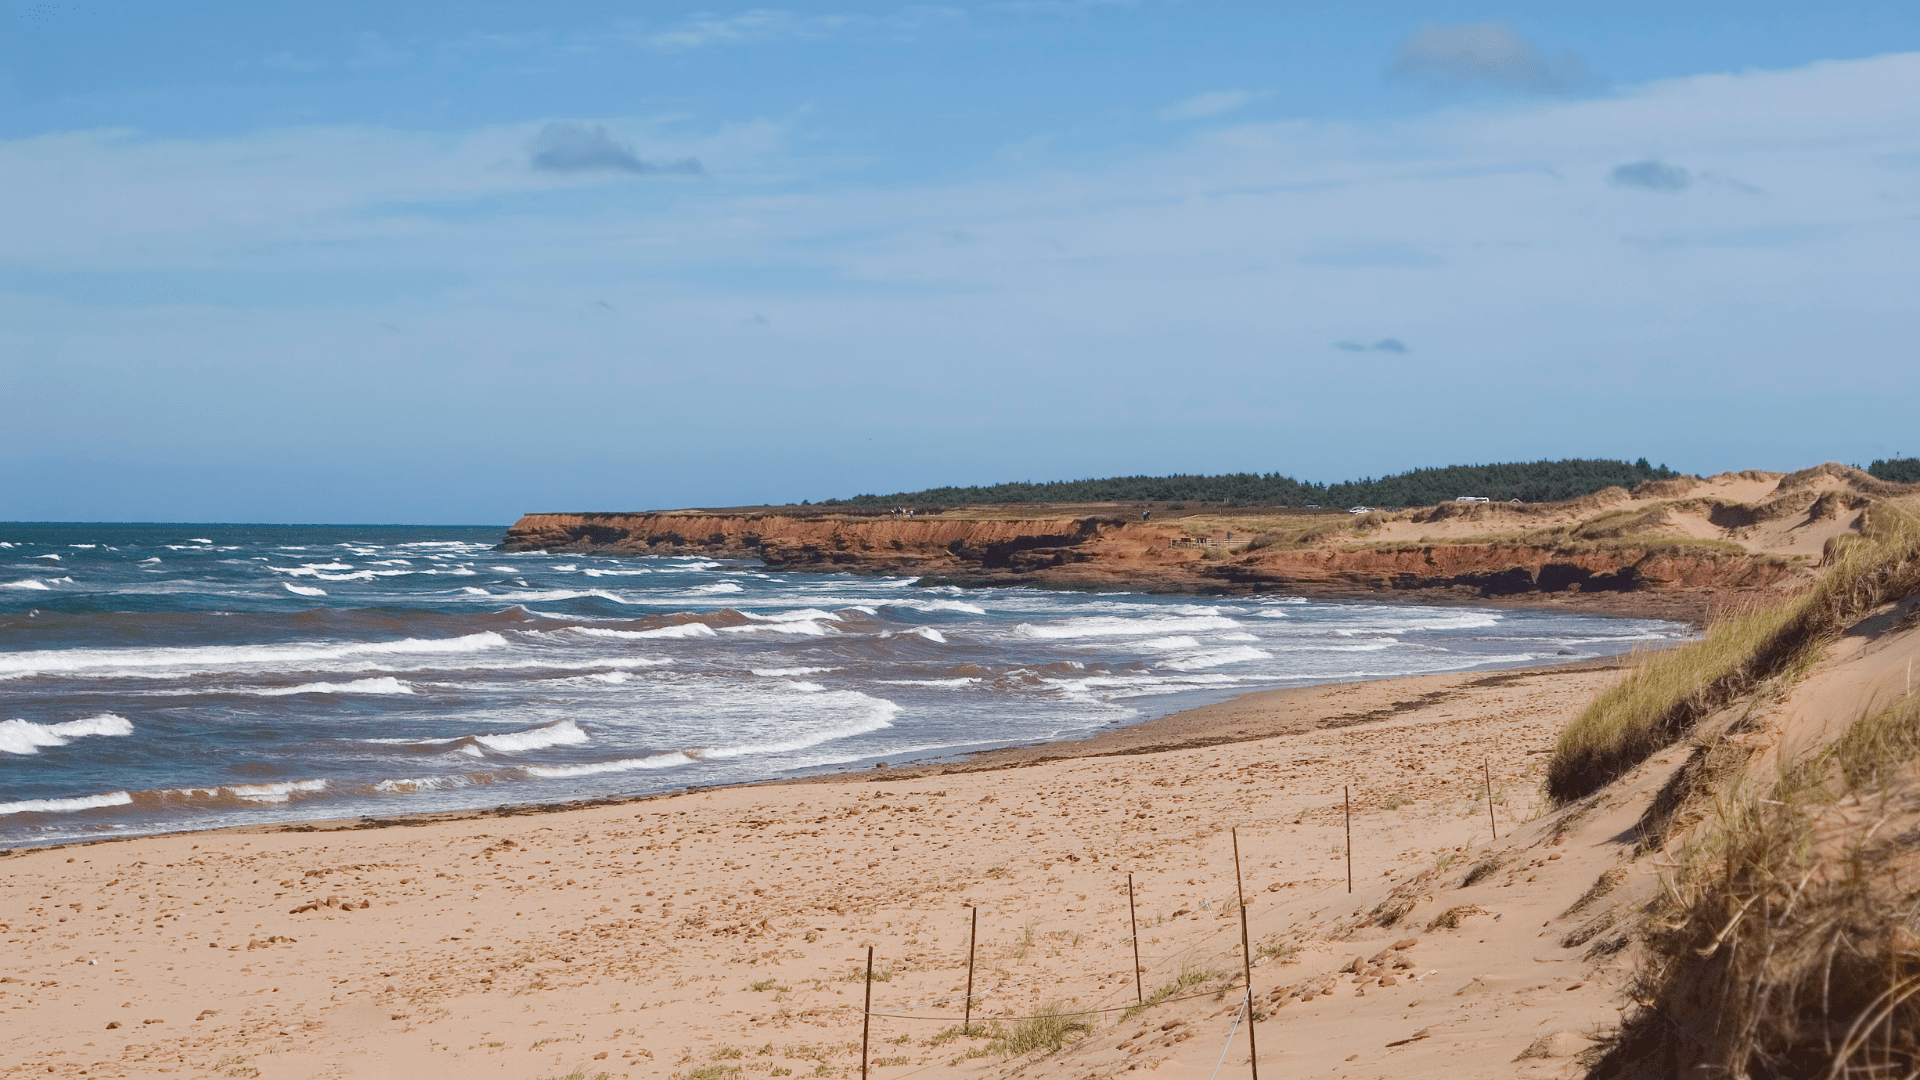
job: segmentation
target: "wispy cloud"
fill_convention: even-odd
[[[912,39],[935,29],[964,25],[968,17],[965,9],[939,6],[913,6],[881,15],[824,13],[812,14],[774,8],[758,8],[730,15],[695,13],[661,27],[630,21],[621,24],[613,36],[619,41],[657,51],[674,52],[716,47],[853,38]]]
[[[603,125],[587,126],[574,123],[554,122],[546,125],[532,141],[529,148],[529,164],[536,170],[563,173],[614,171],[638,174],[670,174],[699,175],[705,171],[698,159],[688,158],[665,162],[653,162],[640,159],[631,146],[614,140]]]
[[[1616,186],[1635,187],[1657,192],[1677,192],[1685,189],[1693,183],[1693,176],[1687,169],[1667,164],[1657,160],[1644,160],[1617,166],[1609,174],[1609,182]]]
[[[1588,87],[1595,81],[1580,57],[1569,50],[1552,56],[1505,21],[1495,20],[1469,24],[1425,24],[1401,43],[1387,66],[1390,77],[1442,87],[1484,86],[1507,91],[1554,95],[1568,94]]]
[[[1239,108],[1255,98],[1256,94],[1245,90],[1226,90],[1200,93],[1160,110],[1159,115],[1162,119],[1173,120],[1195,119],[1223,114]]]
[[[1334,344],[1333,348],[1350,352],[1382,352],[1398,354],[1410,353],[1410,349],[1402,342],[1393,338],[1384,338],[1370,345],[1353,341],[1341,341]]]

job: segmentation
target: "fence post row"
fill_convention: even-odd
[[[971,1035],[970,1020],[973,997],[975,966],[975,953],[977,942],[977,927],[978,911],[977,906],[970,906],[971,914],[971,923],[969,943],[968,970],[963,1028],[963,1035]]]
[[[1483,769],[1486,785],[1487,800],[1492,838],[1497,841],[1498,837],[1494,808],[1493,794],[1490,775],[1490,763],[1483,759]]]
[[[1142,972],[1139,954],[1139,945],[1133,876],[1130,871],[1128,877],[1128,891],[1130,926],[1136,986],[1137,1003],[1145,1004],[1142,982]]]
[[[871,1019],[871,1002],[873,978],[873,965],[874,947],[870,944],[867,951],[865,990],[865,1002],[863,1008],[863,1022],[861,1060],[861,1080],[868,1080],[868,1053]]]
[[[1244,989],[1243,1011],[1248,1027],[1251,1080],[1258,1080],[1258,1059],[1255,1017],[1256,999],[1253,993],[1251,935],[1238,842],[1238,827],[1232,825],[1230,832],[1240,924]],[[971,1036],[971,1015],[974,993],[977,949],[978,906],[968,905],[970,913],[967,980],[962,1032]],[[869,1080],[869,1066],[874,948],[869,944],[867,951],[861,1049],[861,1080]],[[1134,873],[1127,874],[1127,891],[1137,1004],[1145,1005],[1143,968],[1140,962],[1138,924]],[[1348,893],[1353,891],[1353,862],[1351,788],[1343,785]],[[1489,817],[1497,840],[1497,820],[1494,816],[1489,762],[1483,762],[1483,774],[1487,782]]]
[[[1253,985],[1251,975],[1251,958],[1247,908],[1245,902],[1237,840],[1237,825],[1231,828],[1236,886],[1241,928],[1245,990],[1245,1007],[1247,1014],[1249,1033],[1250,1067],[1252,1080],[1258,1080],[1257,1061],[1257,1044],[1255,1036]]]

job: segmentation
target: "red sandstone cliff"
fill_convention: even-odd
[[[1327,545],[1240,550],[1194,542],[1180,523],[1131,521],[1115,516],[1012,518],[905,518],[820,514],[675,512],[638,514],[532,514],[522,518],[506,535],[506,549],[759,558],[772,568],[911,576],[969,584],[1027,584],[1069,588],[1212,593],[1286,592],[1347,597],[1387,594],[1447,599],[1553,598],[1611,610],[1699,617],[1710,595],[1787,584],[1800,572],[1789,559],[1655,542],[1572,545],[1493,543],[1442,543],[1380,547]]]

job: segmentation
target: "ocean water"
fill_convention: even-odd
[[[905,579],[772,572],[754,562],[494,552],[500,528],[0,524],[0,845],[282,820],[338,818],[636,793],[953,756],[972,750],[1087,735],[1255,689],[1578,659],[1686,637],[1682,624],[1575,614],[1312,601],[1283,595],[1226,599],[994,589],[916,588]]]

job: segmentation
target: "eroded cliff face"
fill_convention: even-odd
[[[1195,543],[1178,525],[1101,517],[975,519],[683,512],[652,514],[532,514],[512,526],[503,546],[509,549],[756,558],[777,569],[907,575],[956,583],[1187,593],[1285,592],[1344,597],[1391,595],[1450,599],[1555,598],[1618,611],[1699,617],[1711,596],[1789,585],[1806,571],[1780,558],[1651,544],[1577,548],[1505,543],[1443,543],[1384,547],[1320,546],[1243,551]]]
[[[626,554],[705,554],[726,557],[755,557],[776,568],[898,574],[960,573],[965,571],[1028,573],[1085,557],[1079,548],[1098,536],[1101,527],[1118,528],[1118,522],[1096,518],[973,520],[780,515],[675,513],[671,514],[527,514],[510,529],[502,546],[509,550],[566,550]]]

